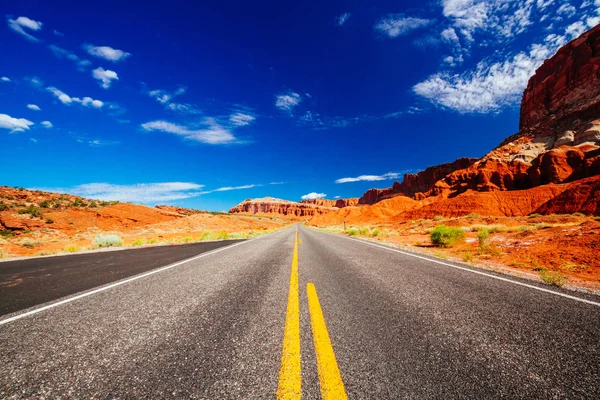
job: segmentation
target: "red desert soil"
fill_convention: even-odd
[[[229,237],[246,237],[282,227],[291,222],[278,218],[271,218],[213,213],[168,206],[159,206],[155,208],[134,204],[91,200],[69,195],[34,191],[18,188],[0,187],[0,258],[20,256],[45,255],[66,252],[72,252],[93,248],[94,238],[100,234],[116,234],[122,238],[124,245],[135,245],[188,242],[192,241],[222,239]]]

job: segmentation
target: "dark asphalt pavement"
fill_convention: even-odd
[[[240,241],[238,240],[197,243],[174,246],[161,246],[133,249],[28,259],[0,262],[0,316],[93,288],[204,253]]]
[[[366,243],[299,227],[299,274],[302,389],[303,399],[321,399],[305,284],[314,282],[346,392],[350,399],[444,399],[449,398],[600,399],[600,307],[520,285],[387,250]],[[271,399],[276,398],[296,227],[291,228],[241,243],[179,265],[1,325],[3,319],[20,315],[23,311],[0,316],[0,399],[67,398]],[[75,275],[62,275],[67,287],[71,280],[94,280],[87,275],[102,274],[100,264],[92,272],[80,267]],[[599,303],[600,298],[569,293]]]

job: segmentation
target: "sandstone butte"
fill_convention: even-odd
[[[406,174],[402,183],[395,182],[391,188],[369,190],[358,199],[329,200],[321,199],[306,201],[300,203],[268,198],[246,200],[230,210],[231,213],[278,215],[294,219],[310,219],[310,223],[318,225],[335,224],[344,222],[357,223],[385,221],[401,221],[438,216],[455,217],[476,213],[486,216],[524,216],[533,213],[547,214],[580,212],[592,215],[600,215],[600,24],[567,44],[543,64],[530,79],[522,97],[519,132],[507,138],[497,147],[480,159],[465,158],[428,168],[416,174]]]

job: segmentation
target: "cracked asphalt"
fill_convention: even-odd
[[[119,252],[114,252],[115,264],[107,268],[125,270],[111,282],[135,278],[112,287],[108,279],[99,280],[96,286],[77,289],[76,281],[94,282],[94,275],[107,276],[100,261],[91,269],[79,268],[48,285],[71,288],[70,293],[48,297],[38,296],[45,286],[41,275],[37,286],[18,295],[30,300],[0,316],[0,398],[95,399],[265,399],[276,398],[279,375],[295,233],[299,229],[298,253],[302,398],[321,399],[306,288],[309,282],[315,286],[346,393],[350,399],[531,398],[600,399],[600,310],[598,297],[556,290],[592,302],[587,303],[513,283],[522,281],[511,278],[506,281],[395,252],[299,226],[216,250],[185,254],[202,256],[146,276],[141,269],[126,273],[132,262],[119,262]],[[181,261],[178,246],[162,250]],[[69,299],[98,287],[103,289],[73,300]],[[12,297],[2,292],[2,310]],[[51,303],[57,306],[21,316]],[[2,319],[18,317],[2,325]],[[58,262],[76,258],[54,258]]]

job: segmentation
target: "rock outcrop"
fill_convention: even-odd
[[[302,200],[301,203],[308,204],[313,204],[318,206],[331,207],[342,208],[346,207],[355,206],[359,204],[359,198],[335,199],[332,200],[319,198],[319,199]]]
[[[269,197],[254,199],[248,199],[229,210],[229,213],[262,214],[265,215],[276,215],[294,218],[302,218],[309,217],[337,210],[337,208],[317,205],[308,203],[300,203]]]
[[[578,121],[583,123],[597,118],[600,113],[600,24],[563,47],[552,57],[544,62],[530,79],[522,98],[520,129],[521,133],[532,133],[536,135],[544,135],[552,132],[561,136],[570,135],[578,136],[572,131],[579,126]],[[579,135],[584,132],[580,129]],[[563,131],[557,130],[564,127]]]
[[[387,198],[402,195],[419,199],[425,197],[420,194],[428,192],[432,189],[436,182],[455,171],[466,168],[473,164],[478,159],[470,158],[460,158],[452,162],[443,164],[427,168],[420,172],[413,174],[405,174],[402,183],[395,182],[391,188],[383,189],[372,189],[364,193],[359,200],[359,204],[374,204]]]

